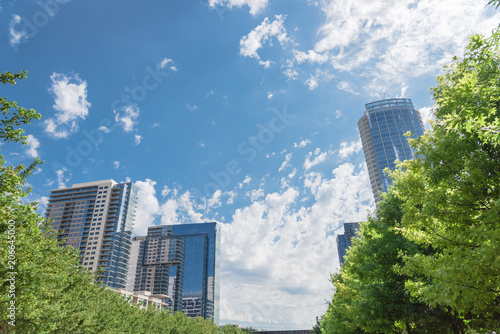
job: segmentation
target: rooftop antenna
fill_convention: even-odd
[[[386,94],[384,92],[383,96],[383,100],[385,100],[385,96]]]

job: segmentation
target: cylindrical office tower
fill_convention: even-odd
[[[366,104],[364,114],[359,121],[358,124],[373,193],[376,203],[380,200],[379,192],[385,192],[392,182],[384,171],[384,168],[395,169],[395,160],[403,161],[413,158],[413,153],[405,136],[407,132],[411,132],[411,138],[415,138],[421,136],[424,131],[423,123],[419,113],[414,107],[410,99],[400,98],[396,99],[386,99]]]

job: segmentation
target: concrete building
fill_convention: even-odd
[[[413,153],[408,144],[405,134],[410,131],[411,133],[411,139],[423,135],[424,129],[420,114],[414,107],[410,99],[400,98],[395,99],[386,99],[366,104],[364,114],[358,122],[359,129],[373,193],[376,203],[380,200],[379,192],[386,192],[391,183],[391,181],[384,171],[385,167],[391,170],[395,168],[395,160],[403,161],[413,158]]]
[[[132,231],[135,217],[135,211],[137,199],[137,188],[131,183],[116,183],[113,179],[93,182],[75,184],[70,188],[59,189],[51,191],[50,198],[47,205],[46,216],[53,221],[51,226],[56,230],[57,236],[64,246],[71,246],[80,251],[80,265],[93,272],[102,267],[103,272],[98,281],[107,286],[116,289],[125,288],[126,284],[130,253]]]

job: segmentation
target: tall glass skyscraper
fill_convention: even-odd
[[[385,168],[395,169],[395,160],[403,161],[413,158],[413,154],[404,135],[410,130],[412,139],[421,136],[424,131],[423,123],[419,113],[414,107],[410,99],[400,98],[397,99],[386,99],[369,103],[365,105],[366,109],[358,124],[359,129],[373,193],[375,198],[375,203],[380,200],[379,192],[386,192],[391,183],[389,177],[383,172]]]
[[[167,296],[165,301],[172,311],[181,311],[191,317],[199,316],[212,319],[217,325],[219,318],[220,226],[216,223],[204,223],[200,224],[166,225],[148,227],[147,237],[134,238],[134,243],[137,243],[138,253],[137,266],[135,270],[135,278],[134,291],[148,291],[155,295]],[[129,274],[134,274],[132,269]]]
[[[93,272],[102,267],[103,272],[98,281],[105,285],[116,289],[125,288],[126,284],[133,226],[137,199],[137,189],[133,183],[117,183],[112,180],[75,184],[70,188],[52,190],[47,207],[46,216],[53,221],[51,226],[57,231],[57,236],[64,246],[72,246],[80,251],[80,265]]]

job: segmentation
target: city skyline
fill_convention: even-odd
[[[51,190],[94,180],[114,179],[119,183],[132,182],[138,190],[137,216],[133,236],[146,235],[148,226],[220,221],[222,245],[220,322],[270,329],[307,329],[326,309],[325,301],[332,292],[330,273],[338,271],[339,263],[335,240],[344,222],[363,221],[375,207],[357,125],[365,104],[383,98],[411,98],[426,124],[433,106],[428,89],[436,83],[435,78],[453,55],[461,55],[470,34],[477,32],[488,34],[500,19],[500,15],[484,1],[457,0],[391,1],[364,1],[204,0],[193,2],[74,1],[48,0],[37,2],[4,1],[0,5],[0,59],[6,72],[30,71],[27,79],[13,86],[0,87],[0,94],[24,107],[36,109],[44,118],[25,127],[29,143],[21,152],[8,143],[1,145],[8,164],[28,163],[37,156],[46,162],[29,180],[33,190],[27,200],[40,201],[43,213]]]

